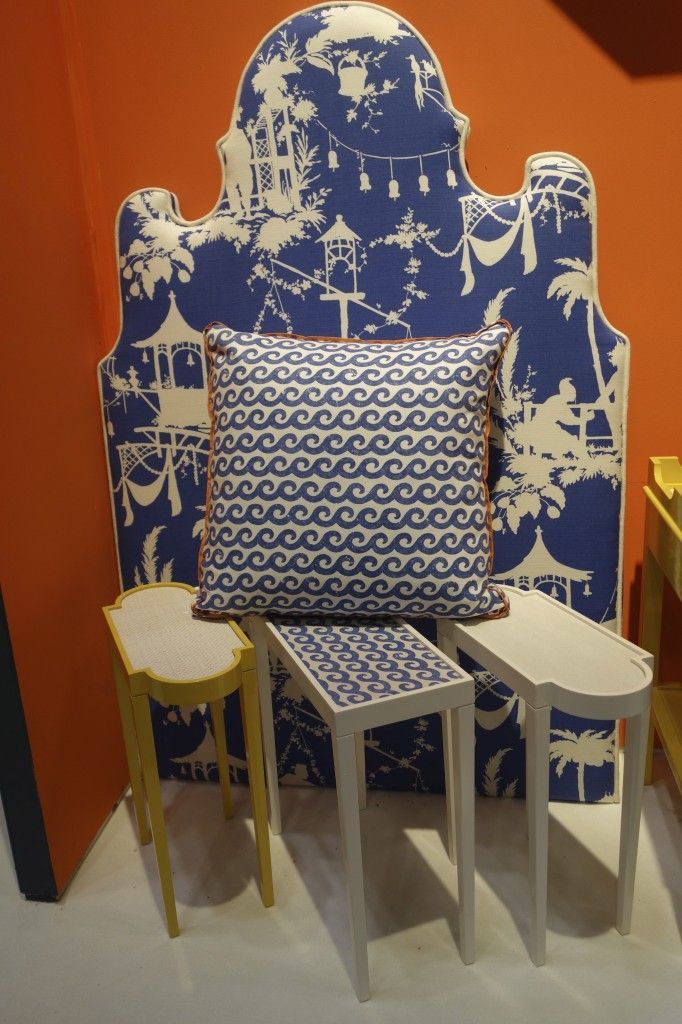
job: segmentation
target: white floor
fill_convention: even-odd
[[[613,928],[619,806],[551,804],[548,960],[545,968],[533,968],[527,955],[527,899],[524,802],[516,800],[477,800],[477,963],[464,968],[457,953],[455,880],[445,853],[442,797],[371,793],[363,821],[372,1000],[357,1004],[346,973],[347,935],[334,791],[297,788],[282,791],[285,834],[272,840],[276,907],[263,909],[253,875],[255,855],[246,787],[235,787],[236,816],[229,824],[221,819],[217,785],[163,783],[182,936],[169,941],[161,919],[152,846],[138,850],[128,798],[119,806],[60,905],[28,903],[18,894],[6,837],[0,840],[0,1019],[2,1023],[122,1024],[129,1021],[164,1024],[353,1022],[485,1024],[600,1022],[671,1024],[682,1021],[682,802],[664,760],[659,759],[655,784],[646,790],[632,934],[622,938]]]

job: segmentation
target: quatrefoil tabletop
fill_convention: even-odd
[[[617,625],[619,613],[624,399],[627,386],[628,342],[602,314],[597,291],[594,185],[582,162],[561,151],[565,138],[558,120],[555,151],[530,156],[518,193],[493,197],[471,182],[466,166],[467,117],[454,108],[436,56],[418,32],[394,11],[365,3],[329,3],[297,12],[268,32],[244,70],[227,134],[217,144],[224,177],[215,208],[199,221],[184,220],[176,197],[162,188],[142,188],[124,201],[116,224],[122,313],[121,335],[99,370],[117,548],[123,588],[159,579],[196,582],[210,436],[202,329],[213,320],[237,330],[388,340],[470,332],[503,317],[514,326],[491,409],[489,475],[495,543],[494,582],[540,589],[596,621]],[[477,707],[477,785],[486,788],[486,764],[495,757],[501,793],[523,778],[523,721],[519,706],[500,682],[486,678],[485,694]],[[283,754],[282,775],[315,763],[314,779],[332,783],[331,761],[320,740],[303,747],[286,687],[279,687],[275,712]],[[616,790],[612,763],[588,770],[587,800],[600,800]],[[159,724],[156,738],[167,748],[166,765],[187,753],[188,737]],[[425,789],[439,786],[440,757],[437,749],[419,764]],[[414,749],[413,724],[404,723],[386,737],[392,751]],[[576,799],[576,776],[551,772],[552,796]],[[442,40],[455,74],[462,73],[457,51],[467,41],[453,32]],[[554,726],[576,732],[614,727],[556,716]],[[483,56],[476,66],[480,78],[513,74],[513,67],[490,69]],[[393,768],[382,781],[391,788],[405,785],[401,772]],[[511,121],[498,146],[505,154],[517,125]],[[538,89],[564,88],[560,83],[542,82]]]
[[[337,619],[303,622],[284,619],[275,622],[276,631],[324,689],[336,706],[345,707],[366,703],[402,693],[413,692],[448,683],[465,681],[469,676],[422,642],[408,628],[393,620],[371,624],[363,620],[341,622]]]
[[[224,671],[234,659],[234,655],[242,646],[236,633],[230,628],[216,628],[222,624],[200,621],[192,616],[193,593],[182,587],[169,586],[138,590],[123,597],[120,607],[113,607],[109,614],[120,637],[133,670],[148,670],[164,680],[179,681],[211,676]]]

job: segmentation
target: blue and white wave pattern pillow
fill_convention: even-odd
[[[213,436],[208,475],[206,523],[199,558],[200,590],[195,613],[226,616],[250,613],[400,615],[426,617],[494,616],[507,614],[506,599],[489,581],[492,554],[488,495],[485,481],[490,394],[496,371],[512,329],[502,320],[474,334],[390,342],[323,339],[238,332],[216,323],[204,332],[211,368],[209,386]]]

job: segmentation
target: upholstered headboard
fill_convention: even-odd
[[[218,319],[238,329],[385,338],[465,332],[504,315],[516,329],[502,366],[492,420],[490,472],[497,580],[537,587],[595,619],[617,626],[620,582],[623,426],[628,346],[601,313],[597,292],[594,188],[587,168],[564,153],[544,153],[528,159],[522,190],[501,198],[480,191],[468,177],[463,153],[469,121],[453,107],[437,59],[417,32],[393,12],[370,4],[342,3],[309,8],[279,24],[257,49],[242,78],[229,131],[217,145],[224,172],[222,193],[213,211],[199,221],[184,221],[175,196],[161,189],[142,189],[122,203],[117,228],[122,317],[120,338],[99,369],[119,566],[123,587],[165,578],[195,583],[209,435],[201,328]],[[477,784],[483,793],[512,795],[523,793],[523,707],[497,680],[477,671]],[[598,800],[614,794],[614,724],[587,722],[553,715],[551,795],[557,798]],[[376,732],[366,752],[370,783],[384,788],[441,789],[440,727],[427,719]],[[276,699],[280,770],[285,779],[325,784],[333,777],[325,727],[280,669]],[[155,720],[165,774],[202,776],[212,771],[212,743],[203,712],[158,708]]]

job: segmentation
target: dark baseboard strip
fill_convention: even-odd
[[[0,593],[0,708],[0,791],[19,888],[28,900],[54,902],[59,898],[54,875],[37,788],[31,751],[2,594]]]

